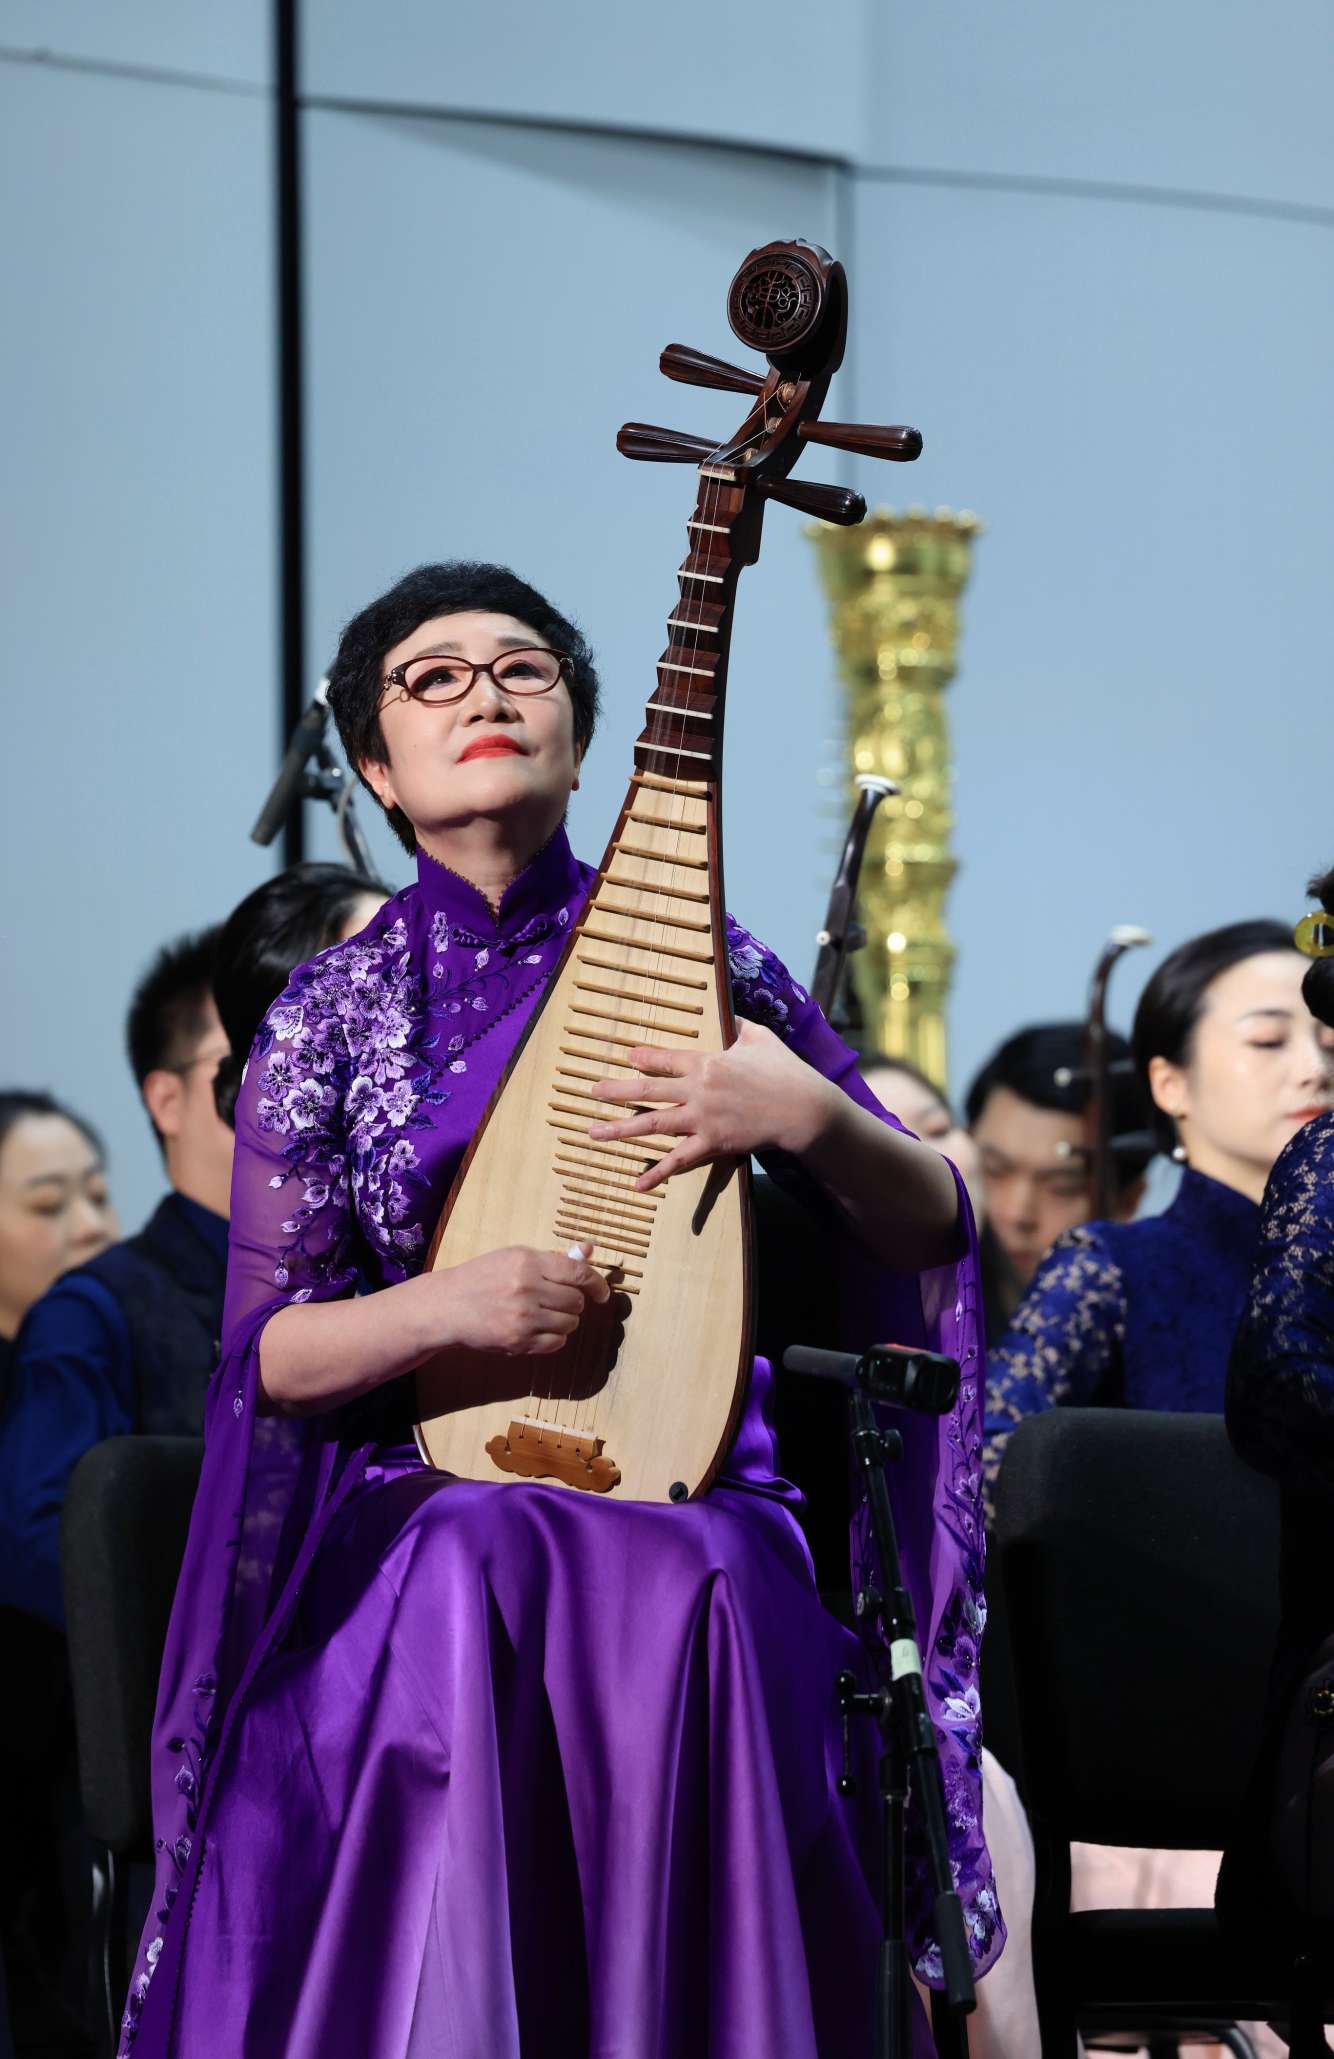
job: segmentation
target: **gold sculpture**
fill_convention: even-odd
[[[973,514],[910,509],[903,515],[879,509],[856,528],[813,527],[845,687],[852,773],[874,773],[894,780],[900,791],[883,802],[872,827],[862,877],[859,913],[869,941],[850,963],[863,1025],[859,1038],[865,1047],[908,1059],[944,1088],[947,1082],[946,1005],[955,953],[944,922],[944,898],[957,866],[951,851],[951,764],[943,693],[956,668],[959,606],[980,524]]]

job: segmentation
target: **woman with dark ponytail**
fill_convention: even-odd
[[[1132,1039],[1136,1067],[1152,1100],[1160,1148],[1184,1166],[1179,1193],[1163,1215],[1127,1223],[1089,1222],[1062,1234],[1043,1261],[989,1365],[986,1470],[992,1488],[1007,1439],[1022,1418],[1052,1405],[1115,1405],[1162,1410],[1220,1412],[1229,1350],[1249,1283],[1266,1180],[1283,1147],[1334,1102],[1334,1033],[1312,1014],[1302,986],[1307,964],[1283,923],[1256,919],[1207,932],[1172,952],[1149,980],[1137,1009]]]
[[[1334,1540],[1334,1113],[1306,1124],[1284,1149],[1272,1170],[1260,1216],[1258,1253],[1227,1376],[1226,1413],[1229,1434],[1241,1457],[1280,1482],[1282,1512],[1281,1627],[1271,1678],[1267,1732],[1241,1839],[1227,1854],[1219,1885],[1219,1913],[1254,1927],[1272,1925],[1288,1949],[1306,1948],[1314,1965],[1327,1969],[1334,1938],[1334,1786],[1327,1711],[1334,1707],[1334,1588],[1328,1575]],[[1334,1034],[1334,872],[1333,867],[1309,883],[1320,908],[1297,925],[1296,946],[1311,959],[1301,992],[1311,1013]],[[1324,2050],[1318,2012],[1304,2031],[1312,2051]]]
[[[230,1046],[214,1078],[214,1096],[220,1117],[234,1129],[234,1110],[250,1048],[267,1010],[287,984],[294,970],[334,944],[356,935],[372,918],[392,890],[337,864],[306,862],[291,867],[260,885],[235,908],[220,933],[213,983],[215,1003]]]

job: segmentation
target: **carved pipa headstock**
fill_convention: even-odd
[[[675,343],[662,351],[661,371],[676,382],[748,394],[753,402],[736,432],[721,444],[651,425],[627,423],[617,437],[617,450],[631,459],[695,465],[699,482],[694,512],[688,523],[690,550],[678,573],[681,597],[670,618],[668,644],[658,664],[658,687],[635,751],[642,771],[705,780],[719,776],[724,690],[736,583],[741,567],[758,559],[764,503],[773,499],[818,518],[849,526],[864,519],[865,501],[850,489],[789,479],[806,444],[815,443],[885,459],[909,461],[919,456],[923,442],[916,429],[824,423],[818,419],[832,378],[843,358],[847,325],[847,289],[844,268],[821,247],[799,240],[771,243],[750,253],[735,276],[728,295],[728,318],[736,336],[767,359],[767,371],[749,371]]]

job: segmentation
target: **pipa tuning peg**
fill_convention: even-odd
[[[760,480],[759,491],[767,499],[774,500],[817,518],[843,526],[852,526],[862,521],[866,513],[865,500],[860,494],[845,488],[789,479]]]
[[[880,427],[806,420],[798,426],[798,436],[806,441],[850,451],[861,455],[896,461],[913,461],[921,454],[922,435],[914,428],[903,426]]]
[[[657,426],[633,422],[623,426],[616,437],[616,446],[619,453],[631,459],[657,462],[698,464],[708,457],[717,446],[708,440]]]
[[[664,349],[660,358],[660,368],[664,375],[678,382],[709,388],[732,391],[754,396],[759,394],[764,384],[763,377],[683,345],[671,344]]]

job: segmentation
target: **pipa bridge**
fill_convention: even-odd
[[[621,1470],[604,1451],[604,1439],[538,1418],[523,1416],[511,1419],[506,1435],[491,1438],[484,1448],[499,1470],[528,1479],[556,1478],[570,1487],[603,1494],[620,1483]]]

